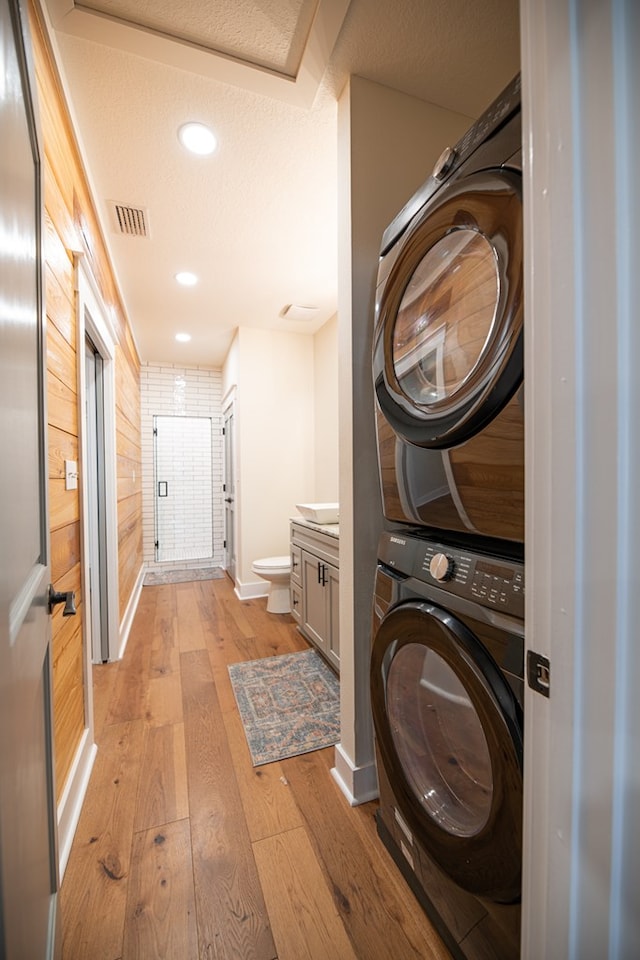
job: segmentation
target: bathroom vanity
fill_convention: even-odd
[[[291,576],[290,580],[291,602],[291,613],[303,635],[319,650],[335,670],[339,672],[339,524],[320,525],[301,519],[291,520]]]

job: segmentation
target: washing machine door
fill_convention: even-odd
[[[506,679],[475,635],[451,613],[430,602],[410,601],[392,608],[381,622],[373,643],[371,670],[372,707],[378,750],[400,811],[425,851],[460,887],[476,895],[500,902],[512,902],[520,896],[522,843],[522,721],[520,708]]]
[[[373,359],[373,371],[377,403],[395,433],[412,444],[440,450],[470,439],[495,417],[515,393],[523,378],[523,258],[521,177],[517,171],[497,169],[478,172],[445,186],[414,219],[388,256],[393,263],[390,270],[383,260],[384,281],[378,288]]]

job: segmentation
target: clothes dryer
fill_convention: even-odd
[[[391,521],[461,532],[473,537],[524,542],[523,256],[520,88],[518,76],[453,149],[446,148],[431,177],[384,232],[377,283],[373,356],[378,454],[384,514]]]
[[[376,740],[380,801],[377,817],[379,835],[454,956],[460,960],[515,960],[519,955],[522,846],[523,736],[524,567],[514,556],[493,556],[450,541],[432,539],[402,530],[381,535],[374,599],[371,669],[371,698]]]

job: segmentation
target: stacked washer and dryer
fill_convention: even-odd
[[[384,514],[393,527],[380,538],[374,600],[371,669],[371,691],[380,791],[378,833],[453,954],[459,960],[512,960],[519,956],[522,840],[524,573],[523,250],[520,91],[518,76],[454,148],[444,151],[431,177],[384,233],[378,275],[373,358],[379,467]]]

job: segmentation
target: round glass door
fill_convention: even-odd
[[[522,712],[506,679],[475,635],[449,612],[431,603],[416,601],[397,605],[382,620],[374,641],[371,664],[372,707],[378,750],[400,811],[428,855],[464,890],[501,902],[511,902],[519,897],[522,841]]]
[[[403,393],[418,406],[428,406],[451,397],[462,388],[476,368],[488,344],[494,327],[499,300],[500,281],[494,249],[486,238],[474,229],[453,230],[431,247],[415,269],[401,299],[393,331],[392,358],[396,379]]]
[[[512,171],[483,171],[444,188],[410,226],[393,254],[395,260],[378,298],[373,363],[377,399],[383,413],[395,432],[416,445],[440,448],[464,442],[491,420],[511,398],[523,379],[522,321],[523,317],[521,177]]]
[[[411,643],[403,646],[390,664],[387,679],[387,709],[389,726],[397,755],[416,799],[428,815],[447,833],[462,837],[472,837],[486,825],[491,809],[493,782],[490,753],[480,719],[460,679],[441,656],[424,645]]]

